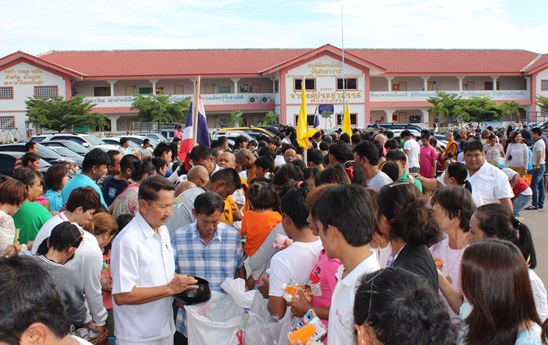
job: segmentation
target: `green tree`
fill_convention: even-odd
[[[514,115],[520,115],[519,111],[519,107],[520,107],[519,103],[514,101],[507,101],[500,105],[499,105],[501,113],[504,116],[510,115],[512,121]]]
[[[269,126],[278,124],[279,115],[271,111],[267,112],[269,113],[266,113],[264,118],[262,122],[261,120],[259,123],[260,126]]]
[[[537,105],[540,107],[543,112],[548,112],[548,97],[540,96],[536,96],[537,101],[536,104]]]
[[[426,100],[433,105],[428,111],[438,115],[440,124],[441,123],[445,122],[446,119],[450,119],[455,117],[459,115],[459,111],[463,101],[460,96],[456,94],[443,92],[439,91],[440,92],[436,92],[436,96],[430,97]]]
[[[497,120],[503,117],[501,108],[496,102],[488,97],[478,97],[480,96],[467,99],[463,101],[461,114],[465,115],[465,121],[475,121],[479,122]]]
[[[186,122],[186,113],[189,107],[190,101],[189,97],[179,101],[172,100],[169,95],[136,95],[130,109],[135,109],[139,111],[139,115],[144,121],[151,122]]]
[[[227,121],[228,122],[228,126],[237,127],[241,126],[242,118],[243,113],[242,112],[238,110],[235,110],[230,113],[230,114]]]
[[[320,116],[326,120],[324,123],[324,130],[327,129],[327,122],[329,122],[330,126],[331,127],[332,127],[332,123],[331,119],[332,113],[324,110],[320,115],[322,115]]]
[[[83,97],[74,97],[68,100],[59,96],[51,98],[28,98],[25,102],[29,121],[36,126],[60,132],[71,129],[74,127],[88,126],[93,124],[97,119],[105,116],[104,114],[90,113],[95,104],[85,102]]]

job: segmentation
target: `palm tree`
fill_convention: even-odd
[[[242,117],[243,113],[242,112],[238,110],[235,110],[230,113],[230,114],[227,121],[229,126],[238,127],[239,127],[242,121]]]

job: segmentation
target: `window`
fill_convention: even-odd
[[[305,89],[308,90],[315,90],[315,79],[305,79]],[[294,79],[294,89],[295,91],[299,91],[301,90],[302,80],[303,79]]]
[[[4,129],[9,128],[15,128],[15,117],[11,116],[4,116],[0,117],[0,128]]]
[[[277,78],[274,82],[274,91],[275,93],[279,93],[279,81]]]
[[[351,121],[351,125],[357,125],[357,114],[354,113],[353,115],[351,112],[350,117]],[[337,114],[337,126],[342,126],[342,124],[343,114]]]
[[[548,91],[548,80],[541,80],[541,91]]]
[[[357,79],[355,78],[344,78],[346,79],[341,78],[337,78],[337,89],[340,90],[344,90],[342,89],[349,90],[357,90]]]
[[[137,92],[141,95],[150,95],[154,92],[152,92],[152,87],[139,87],[139,92]]]
[[[0,87],[0,99],[13,99],[13,87]]]
[[[216,87],[218,88],[218,93],[230,93],[230,86],[228,85],[220,85]]]
[[[314,124],[314,119],[315,115],[313,113],[312,115],[308,114],[307,117],[307,126],[313,126]],[[297,125],[298,121],[298,119],[299,115],[297,114],[296,113],[294,121],[295,126]]]
[[[58,95],[58,87],[56,86],[35,86],[34,89],[34,97],[37,98],[50,98],[57,97]]]
[[[174,86],[175,94],[178,95],[184,95],[184,86],[182,85],[176,85]]]
[[[110,87],[94,87],[94,96],[97,97],[111,96],[110,90],[111,91]]]

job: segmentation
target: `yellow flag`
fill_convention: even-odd
[[[351,121],[350,116],[350,112],[349,107],[347,102],[346,107],[344,113],[342,124],[342,133],[347,133],[350,137],[352,134]]]
[[[307,133],[307,113],[306,98],[305,81],[303,78],[301,85],[302,96],[302,100],[297,123],[296,133],[296,137],[298,145],[306,150],[309,146],[309,143]]]

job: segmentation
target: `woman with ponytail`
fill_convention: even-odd
[[[436,266],[428,247],[441,239],[441,234],[435,221],[432,208],[428,207],[427,203],[418,190],[411,182],[403,181],[394,183],[384,186],[380,191],[378,197],[377,222],[380,231],[390,239],[392,251],[387,263],[387,267],[401,267],[417,274],[429,281],[431,287],[436,291],[438,290],[438,275]]]

